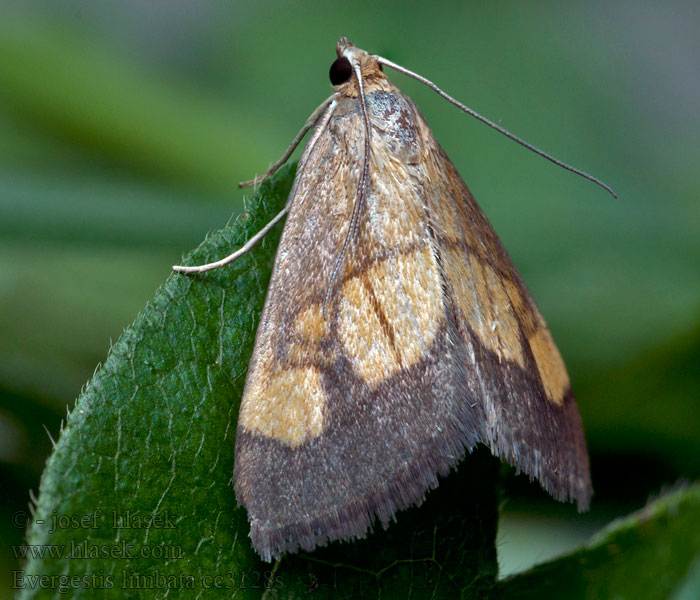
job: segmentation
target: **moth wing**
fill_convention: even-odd
[[[463,401],[458,340],[445,308],[441,270],[418,186],[414,181],[420,150],[419,139],[407,140],[382,130],[380,111],[384,107],[411,115],[406,99],[397,93],[367,98],[378,120],[374,122],[369,183],[365,209],[324,314],[324,301],[349,225],[359,185],[364,147],[363,125],[357,99],[345,99],[321,120],[302,157],[291,197],[289,215],[281,238],[242,401],[236,445],[235,485],[238,501],[248,509],[253,544],[266,560],[285,551],[309,550],[330,540],[363,537],[376,516],[386,525],[396,511],[415,503],[479,441],[480,408]]]
[[[581,421],[564,363],[542,316],[529,292],[498,237],[449,159],[433,137],[423,119],[419,118],[421,133],[425,139],[426,161],[433,184],[425,191],[443,271],[444,279],[458,336],[465,345],[467,360],[463,367],[467,396],[482,406],[481,440],[498,456],[539,481],[556,499],[577,501],[580,511],[588,508],[591,492],[588,456]]]
[[[437,486],[437,475],[446,473],[480,440],[505,460],[536,478],[558,499],[574,499],[585,508],[590,496],[587,456],[580,420],[561,358],[536,307],[499,240],[412,102],[387,83],[389,90],[366,94],[372,129],[371,157],[365,209],[336,282],[331,276],[346,237],[359,186],[364,146],[363,126],[358,98],[344,98],[322,118],[302,157],[290,199],[290,210],[278,251],[241,406],[236,450],[235,487],[239,502],[248,508],[253,544],[265,559],[302,548],[308,551],[331,540],[362,537],[376,516],[386,525],[396,511],[421,501],[427,490]],[[330,303],[323,305],[330,285]]]

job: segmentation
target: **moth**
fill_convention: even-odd
[[[180,272],[199,272],[222,266],[247,251],[287,214],[248,372],[238,422],[234,475],[236,498],[248,511],[252,544],[267,562],[286,552],[310,551],[331,541],[363,537],[377,518],[385,527],[397,511],[417,503],[479,443],[541,484],[555,499],[574,501],[585,511],[592,495],[586,442],[565,365],[539,310],[494,231],[414,103],[385,77],[384,65],[422,81],[462,109],[551,160],[610,189],[600,181],[541,152],[457,102],[428,80],[378,56],[370,55],[341,36],[329,75],[335,91],[311,116],[281,160],[246,186],[261,181],[285,162],[309,129],[314,129],[302,155],[285,209],[240,250],[216,263],[194,267],[173,267]]]

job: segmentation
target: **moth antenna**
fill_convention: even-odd
[[[247,241],[245,245],[233,253],[218,261],[201,265],[191,266],[174,265],[172,269],[177,272],[184,273],[199,273],[204,272],[222,267],[232,262],[252,249],[287,213],[287,206],[279,213],[266,225]]]
[[[404,74],[424,84],[436,92],[445,99],[466,113],[474,117],[512,140],[553,163],[598,185],[604,189],[615,198],[619,198],[611,187],[595,177],[564,162],[550,155],[534,146],[522,139],[458,101],[445,92],[432,82],[424,77],[390,61],[380,56],[373,56],[378,62]]]
[[[272,174],[287,161],[306,134],[316,123],[320,117],[329,105],[335,98],[338,94],[334,93],[315,109],[284,153],[280,159],[276,162],[264,173],[250,180],[238,184],[239,188],[254,186],[261,182]]]
[[[350,224],[340,253],[337,259],[329,281],[324,300],[323,311],[323,318],[327,318],[327,309],[332,292],[349,247],[357,234],[360,218],[365,204],[367,183],[369,171],[369,165],[371,138],[371,131],[364,92],[364,86],[359,63],[353,61],[353,66],[358,82],[360,102],[365,131],[365,143],[363,164],[357,200],[354,204]]]

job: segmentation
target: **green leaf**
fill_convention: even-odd
[[[237,509],[231,486],[236,414],[279,230],[270,234],[255,251],[228,268],[195,278],[172,274],[151,303],[122,336],[77,401],[43,473],[34,523],[27,538],[31,549],[54,547],[64,554],[74,548],[96,552],[100,557],[88,559],[45,556],[27,562],[24,597],[33,597],[43,585],[31,575],[66,575],[91,578],[75,582],[72,596],[90,595],[90,586],[111,586],[111,597],[129,597],[129,586],[138,584],[140,576],[154,576],[152,597],[163,595],[162,576],[180,587],[188,585],[190,575],[198,581],[234,568],[244,572],[262,568],[247,541],[246,512]],[[235,225],[210,236],[187,260],[201,262],[226,254],[259,229],[284,204],[294,171],[289,168],[262,187],[251,212],[240,217]],[[134,521],[153,514],[162,515],[164,527]],[[126,529],[114,516],[130,517],[136,528]],[[52,596],[60,582],[48,581],[42,591]],[[66,518],[66,527],[56,526],[54,517]]]
[[[87,386],[67,420],[43,474],[33,523],[28,535],[28,561],[14,580],[22,598],[53,597],[58,589],[69,590],[71,597],[93,597],[99,587],[99,598],[228,597],[303,597],[312,589],[317,597],[336,597],[340,591],[353,597],[437,597],[474,596],[496,579],[497,463],[486,451],[476,452],[419,507],[397,515],[398,523],[357,543],[337,543],[308,555],[287,556],[274,565],[261,562],[249,544],[246,512],[237,506],[231,484],[237,413],[252,346],[279,235],[279,226],[254,250],[226,268],[195,276],[172,275],[117,343]],[[212,235],[186,259],[188,263],[203,263],[225,255],[261,228],[284,204],[295,171],[289,166],[261,186],[245,214],[232,225]]]
[[[615,521],[591,539],[586,546],[564,558],[536,567],[527,573],[515,576],[501,583],[493,597],[505,600],[512,598],[578,598],[661,599],[674,598],[678,600],[700,596],[700,483],[659,498],[628,517]]]

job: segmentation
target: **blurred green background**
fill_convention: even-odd
[[[3,0],[0,19],[0,448],[2,564],[0,581],[10,583],[10,570],[17,567],[10,547],[23,541],[24,530],[12,522],[37,490],[41,471],[63,416],[123,328],[130,323],[185,252],[243,208],[243,196],[235,183],[261,172],[278,157],[314,108],[332,91],[327,74],[339,35],[428,77],[458,99],[537,146],[611,184],[620,196],[616,201],[594,185],[553,166],[464,115],[416,82],[394,73],[390,78],[414,99],[504,241],[548,321],[569,368],[587,432],[596,493],[591,513],[579,517],[571,506],[558,505],[521,477],[510,479],[498,547],[504,575],[575,547],[601,525],[644,504],[649,496],[700,474],[700,80],[699,6],[691,2],[394,2],[168,1]]]

